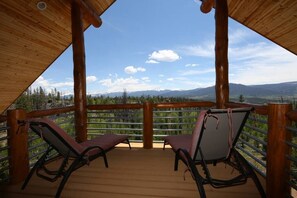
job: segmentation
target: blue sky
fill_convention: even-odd
[[[87,70],[87,94],[93,94],[114,92],[126,90],[128,92],[144,90],[162,90],[166,89],[177,90],[183,90],[207,87],[215,84],[215,53],[214,48],[215,30],[214,11],[204,15],[200,10],[200,1],[196,0],[117,0],[101,17],[103,24],[100,28],[90,27],[85,33],[86,64]],[[229,18],[229,82],[250,85],[296,81],[297,65],[297,56],[280,47]],[[41,86],[49,91],[54,88],[65,94],[73,94],[73,67],[72,50],[71,45],[34,83],[32,87]]]

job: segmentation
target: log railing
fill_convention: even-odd
[[[8,143],[8,134],[7,132],[8,128],[6,122],[6,116],[0,116],[0,183],[8,183],[10,179],[9,178],[9,156],[8,152],[9,148]]]
[[[227,103],[225,107],[231,107],[254,106],[256,115],[264,116],[264,120],[257,118],[250,118],[265,124],[267,129],[256,129],[264,134],[267,130],[267,138],[263,134],[263,139],[257,140],[260,145],[258,152],[261,159],[267,167],[266,175],[267,181],[267,195],[271,196],[273,193],[281,197],[285,194],[290,194],[292,188],[296,187],[296,168],[292,170],[291,165],[297,162],[295,154],[297,149],[296,140],[292,135],[288,135],[288,129],[292,128],[291,122],[296,123],[297,113],[291,111],[291,105],[287,104],[269,104],[264,106],[236,103]],[[37,111],[25,113],[20,110],[13,110],[7,114],[7,122],[10,128],[8,131],[9,143],[8,148],[14,148],[9,150],[9,158],[15,158],[14,154],[23,162],[10,160],[10,179],[11,183],[16,183],[22,181],[26,175],[26,171],[19,173],[20,164],[28,163],[28,153],[28,149],[26,132],[19,129],[18,120],[34,117],[53,116],[51,115],[73,112],[73,106],[60,109]],[[175,109],[195,108],[209,108],[214,107],[214,103],[210,102],[184,103],[163,103],[155,104],[147,102],[143,104],[103,105],[91,105],[87,107],[88,112],[93,112],[105,110],[113,111],[122,109],[142,111],[143,148],[152,148],[154,133],[158,132],[158,126],[161,124],[155,120],[159,111],[163,113],[171,111],[177,111],[177,115],[180,113]],[[241,144],[252,149],[254,145],[250,145],[243,136]],[[249,130],[243,134],[247,136]],[[171,124],[170,119],[167,124]],[[290,170],[291,175],[287,174]],[[69,124],[69,121],[63,120]],[[253,125],[248,128],[254,128]],[[181,116],[177,116],[178,120]],[[121,111],[125,113],[127,111]]]
[[[143,140],[143,147],[149,149],[153,147],[153,142],[162,136],[167,134],[165,132],[182,131],[183,129],[182,125],[191,125],[188,130],[191,130],[194,126],[198,114],[200,109],[214,107],[216,103],[210,102],[197,102],[175,103],[159,103],[155,104],[150,102],[146,102],[143,104],[131,104],[109,105],[94,105],[88,106],[88,134],[92,136],[102,133],[109,133],[111,130],[114,133],[125,133],[135,138],[131,140]],[[192,112],[191,120],[186,123],[180,123],[187,119],[186,114],[191,114]],[[176,129],[177,125],[179,125],[180,129]],[[159,122],[161,118],[163,121]],[[191,134],[191,131],[187,132]]]

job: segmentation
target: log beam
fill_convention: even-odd
[[[209,13],[214,6],[215,2],[214,1],[216,0],[202,0],[202,2],[200,8],[201,12],[205,13]]]
[[[215,57],[216,79],[216,98],[217,108],[224,108],[224,104],[228,102],[229,102],[229,90],[228,67],[228,9],[227,0],[217,0],[216,2],[215,19],[216,30],[215,35]]]
[[[73,0],[81,9],[83,13],[83,15],[86,21],[91,24],[95,27],[97,28],[101,26],[102,25],[102,21],[100,17],[99,17],[94,9],[86,2],[82,0]]]
[[[85,57],[84,36],[83,23],[81,10],[78,3],[75,1],[73,1],[71,10],[72,22],[72,37],[73,55],[74,69],[73,73],[74,79],[74,93],[75,115],[75,121],[76,141],[81,142],[87,140],[87,126],[86,128],[87,120],[86,94],[86,72]]]

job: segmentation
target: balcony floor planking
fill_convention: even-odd
[[[132,148],[132,150],[120,147],[115,149],[107,154],[109,164],[109,168],[104,168],[103,158],[99,158],[95,160],[88,166],[84,166],[73,173],[70,177],[62,193],[62,197],[103,197],[114,198],[144,198],[152,197],[159,198],[163,197],[178,198],[186,198],[199,197],[195,182],[193,181],[189,172],[185,174],[186,181],[183,180],[185,167],[181,162],[178,172],[173,171],[174,153],[168,148],[165,150],[158,148],[148,150],[140,148]],[[25,198],[30,197],[53,197],[58,187],[60,180],[53,183],[44,180],[34,175],[28,184],[25,190],[20,190],[21,184],[9,186],[1,186],[0,190],[1,197]],[[209,185],[205,185],[207,197],[260,197],[253,182],[249,179],[247,183],[244,185],[219,189],[214,189]],[[233,171],[227,168],[222,164],[213,169],[215,174],[221,177],[224,177]],[[51,166],[57,166],[59,162],[53,162]]]

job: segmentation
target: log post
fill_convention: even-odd
[[[154,148],[153,147],[153,104],[150,102],[145,102],[143,105],[143,125],[143,148],[148,149]]]
[[[76,1],[72,1],[71,15],[72,23],[72,39],[73,51],[74,73],[73,71],[74,79],[74,92],[75,114],[75,121],[76,141],[81,142],[87,140],[87,118],[86,95],[86,72],[85,57],[84,36],[83,23],[82,14],[79,6]]]
[[[228,9],[227,0],[217,0],[216,2],[215,17],[216,32],[215,33],[215,57],[216,79],[216,87],[215,85],[216,93],[216,100],[217,108],[224,108],[224,104],[228,102],[229,102],[229,91],[228,68]]]
[[[286,113],[292,110],[292,104],[268,104],[268,125],[267,158],[267,168],[266,179],[267,197],[279,197],[277,198],[288,197],[290,194],[290,187],[287,182],[289,181],[289,175],[287,171],[290,170],[290,162],[286,159],[286,155],[289,155],[290,151],[289,146],[284,142],[291,141],[291,135],[287,132],[286,127],[290,124],[290,120],[286,117]]]
[[[8,150],[10,158],[9,159],[9,165],[10,183],[12,184],[16,184],[24,180],[29,172],[29,168],[28,139],[28,132],[25,127],[18,124],[18,120],[25,120],[26,118],[26,112],[22,109],[16,109],[14,110],[8,110],[7,113],[7,126],[9,127],[8,132],[8,144],[9,148]]]

